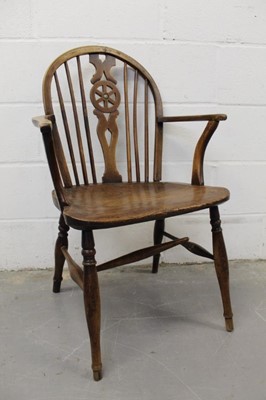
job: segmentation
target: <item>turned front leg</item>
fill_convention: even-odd
[[[227,254],[222,232],[220,217],[218,207],[216,206],[210,208],[210,214],[212,229],[213,247],[213,251],[215,267],[221,293],[223,305],[226,328],[229,332],[233,330],[233,315],[231,306],[229,286],[229,271]]]
[[[68,235],[69,227],[65,222],[62,213],[60,216],[58,229],[59,229],[58,237],[56,241],[55,248],[54,256],[55,258],[55,265],[53,281],[53,292],[56,293],[60,292],[61,282],[63,278],[62,277],[63,270],[65,259],[65,257],[61,250],[62,247],[68,248]]]
[[[93,231],[82,231],[82,249],[84,272],[84,301],[86,318],[89,332],[91,349],[92,365],[94,380],[99,381],[102,377],[102,365],[101,360],[100,337],[100,321],[101,317],[100,302],[100,294],[99,289],[97,269],[96,270],[95,249],[93,235]]]

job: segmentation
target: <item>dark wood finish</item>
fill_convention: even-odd
[[[127,160],[127,164],[128,182],[132,182],[132,170],[131,151],[131,144],[130,133],[129,114],[129,110],[128,89],[128,68],[126,63],[124,63],[124,86],[125,116],[126,139],[126,146]]]
[[[165,220],[163,219],[158,219],[160,220],[156,220],[154,226],[154,244],[156,245],[161,243],[164,235]],[[157,273],[158,271],[160,257],[160,253],[154,255],[153,260],[152,273]],[[171,240],[176,240],[177,238],[173,239]],[[180,243],[181,245],[183,244],[181,243]]]
[[[55,266],[53,282],[53,292],[56,293],[60,292],[61,282],[63,280],[62,275],[65,260],[65,256],[63,252],[61,251],[62,247],[66,248],[67,250],[68,246],[68,234],[69,228],[65,223],[63,215],[61,214],[60,216],[58,229],[59,229],[58,237],[55,246]]]
[[[65,187],[71,187],[72,185],[71,179],[66,166],[65,156],[64,155],[60,138],[59,137],[57,127],[55,121],[55,117],[52,113],[51,115],[39,116],[33,117],[32,120],[33,124],[44,134],[51,136],[53,130],[53,139],[54,145],[51,151],[54,153],[53,160],[50,160],[48,164],[51,168],[53,162],[57,161],[60,168],[61,173]],[[55,167],[58,172],[59,174],[59,168]],[[58,186],[56,190],[61,191]],[[46,155],[51,159],[51,156]]]
[[[187,242],[181,243],[179,243],[189,251],[194,254],[199,256],[213,260],[214,258],[213,254],[212,254],[204,248],[201,246],[195,243],[188,240]],[[179,239],[177,237],[164,231],[162,235],[173,240]]]
[[[169,249],[175,246],[183,243],[189,240],[186,236],[185,238],[177,239],[171,241],[163,244],[159,244],[138,250],[134,252],[130,253],[126,255],[105,263],[98,266],[97,271],[101,271],[113,268],[118,266],[125,265],[127,264],[136,262],[144,259],[158,254],[165,250]]]
[[[91,229],[99,229],[132,224],[179,215],[208,208],[213,205],[221,203],[229,199],[229,191],[224,188],[160,182],[154,183],[140,183],[127,183],[103,184],[83,186],[68,188],[63,190],[64,196],[69,205],[64,208],[64,216],[68,225],[81,230],[85,227]],[[54,202],[58,209],[60,206],[57,200],[56,196],[53,196]]]
[[[84,273],[84,301],[86,318],[90,337],[92,361],[92,367],[94,378],[97,381],[102,378],[102,364],[101,360],[100,337],[101,314],[100,301],[100,295],[96,265],[94,240],[92,231],[82,231],[82,249]]]
[[[121,182],[122,178],[117,169],[116,162],[116,149],[118,138],[118,129],[116,121],[119,114],[118,108],[120,104],[120,93],[115,84],[117,83],[111,74],[111,69],[116,63],[114,58],[110,56],[106,57],[105,63],[100,60],[98,55],[90,56],[90,59],[96,68],[96,72],[90,81],[93,83],[90,93],[91,102],[95,108],[93,112],[98,117],[97,133],[103,152],[105,167],[105,171],[102,179],[104,183],[117,182]],[[106,133],[108,130],[111,135],[110,145],[106,138]],[[102,80],[104,73],[108,80]]]
[[[68,64],[69,63],[65,62],[65,69],[67,77],[67,81],[68,83],[71,100],[71,103],[74,117],[76,132],[77,139],[80,158],[83,176],[84,184],[88,184],[88,178],[85,160],[84,153],[83,145],[82,141],[81,132],[78,115],[75,96],[73,87],[72,80]]]
[[[87,107],[86,95],[85,94],[83,78],[82,70],[79,55],[77,58],[77,62],[79,81],[82,104],[83,115],[87,141],[89,154],[90,158],[90,163],[93,182],[93,183],[97,183],[95,166],[93,150],[91,136],[89,121]]]
[[[219,123],[218,121],[209,121],[198,142],[196,146],[193,159],[192,174],[192,178],[191,183],[197,185],[204,185],[204,174],[203,167],[205,151],[209,142]]]
[[[153,273],[157,272],[161,252],[179,244],[198,256],[213,259],[220,287],[227,330],[233,330],[232,312],[230,300],[228,262],[221,227],[218,205],[229,199],[229,192],[226,188],[205,186],[203,173],[205,150],[220,121],[227,119],[224,114],[185,116],[164,116],[160,93],[151,75],[136,61],[120,51],[100,46],[85,46],[65,52],[50,65],[43,80],[43,96],[45,116],[33,118],[34,125],[41,129],[48,162],[54,186],[53,199],[55,205],[60,210],[59,233],[55,248],[54,292],[60,292],[63,266],[67,260],[71,278],[83,289],[85,310],[90,339],[94,380],[99,380],[102,376],[100,341],[100,296],[98,280],[98,272],[153,256]],[[206,121],[207,124],[196,145],[193,159],[191,184],[161,182],[162,172],[163,128],[165,123],[178,123],[189,121]],[[130,253],[96,266],[93,230],[140,223],[155,220],[153,245]],[[165,230],[164,219],[209,208],[211,218],[213,245],[213,254],[187,238],[178,238]],[[68,253],[68,227],[82,231],[83,271]],[[104,171],[101,184],[96,166],[101,163],[98,149],[102,150]],[[126,171],[123,177],[122,165],[124,161]],[[125,158],[116,157],[124,151]],[[59,102],[53,103],[54,96]],[[164,237],[171,241],[163,242]]]
[[[217,206],[210,208],[210,214],[212,230],[213,244],[213,250],[215,267],[218,280],[221,292],[224,311],[225,322],[226,326],[226,330],[230,332],[233,330],[233,315],[231,305],[229,287],[229,273],[228,260],[224,241],[221,226],[219,211]]]
[[[136,181],[140,183],[140,170],[139,151],[138,138],[137,117],[137,109],[138,101],[137,103],[138,95],[138,72],[136,69],[134,79],[134,88],[133,109],[133,125],[134,145],[135,162],[136,174]]]
[[[99,121],[98,123],[97,132],[102,148],[104,157],[105,165],[105,171],[102,179],[104,183],[121,182],[122,178],[117,169],[116,164],[115,154],[118,137],[118,128],[116,123],[116,119],[118,115],[118,111],[112,112],[109,116],[108,121],[104,114],[98,110],[94,110],[94,114],[98,117]],[[110,145],[108,143],[105,134],[107,130],[112,133]]]
[[[220,121],[228,119],[226,118],[228,117],[224,114],[210,114],[208,115],[186,116],[164,116],[158,117],[158,122],[162,122],[160,123],[167,122],[179,122],[206,121]]]
[[[62,246],[61,248],[61,252],[66,260],[68,264],[68,268],[69,270],[70,276],[75,283],[83,290],[84,289],[83,278],[83,271],[80,267],[72,258],[68,252],[66,246]]]
[[[162,244],[156,244],[152,246],[138,250],[102,264],[97,267],[98,272],[120,266],[133,263],[144,259],[153,256],[160,254],[161,252],[171,248],[179,244],[184,245],[184,243],[188,242],[188,238],[187,237],[183,238],[176,238],[169,242]],[[84,286],[83,283],[83,270],[79,266],[72,258],[68,252],[66,246],[61,246],[60,250],[64,257],[64,261],[66,259],[68,263],[70,275],[74,282],[76,282],[83,291]],[[61,283],[62,278],[59,282]]]
[[[39,127],[42,134],[45,150],[50,171],[54,186],[57,199],[58,200],[60,209],[63,210],[67,203],[64,197],[63,191],[63,187],[57,161],[55,148],[54,147],[54,143],[52,137],[52,132],[53,126],[52,121],[54,120],[54,116],[48,115],[44,117],[34,117],[33,122],[35,126]]]
[[[133,104],[137,102],[137,91],[139,81],[147,82],[148,95],[150,92],[149,102],[153,102],[156,116],[157,117],[162,115],[162,104],[159,91],[151,75],[135,60],[119,51],[110,48],[97,46],[87,46],[71,50],[56,59],[47,70],[43,82],[43,94],[44,106],[46,115],[54,115],[56,111],[53,104],[52,97],[52,87],[54,81],[57,90],[61,113],[62,120],[68,145],[67,151],[70,157],[72,170],[76,186],[82,181],[77,172],[77,157],[72,149],[73,145],[69,138],[68,134],[70,125],[64,104],[64,97],[62,93],[63,78],[63,74],[57,73],[63,68],[65,72],[65,63],[69,64],[72,59],[78,60],[77,63],[76,74],[78,78],[81,103],[84,104],[84,97],[80,88],[81,79],[78,64],[81,68],[81,59],[89,56],[90,63],[94,65],[96,71],[91,79],[92,85],[104,82],[113,88],[119,96],[120,92],[116,84],[117,80],[113,76],[111,72],[115,65],[116,60],[126,65],[124,75],[125,75],[124,82],[125,92],[126,124],[130,130],[130,108],[126,106],[129,104],[128,92],[128,83],[133,81],[127,78],[128,70],[133,71],[135,75],[133,91],[133,96],[130,100]],[[159,182],[161,175],[162,139],[162,130],[159,123],[155,120],[155,141],[154,176],[149,178]],[[139,171],[140,165],[139,154],[138,124],[139,124],[136,105],[133,119],[133,135],[132,140],[134,144],[134,151],[137,162],[135,166],[137,176],[142,175],[142,171]],[[67,188],[71,185],[67,163],[65,157],[62,152],[57,149],[58,163],[63,182]],[[111,136],[114,136],[111,149],[104,149],[105,167],[107,158],[107,166],[111,157],[111,171],[116,162],[115,152],[116,128],[113,133],[111,131]],[[98,101],[98,106],[103,113],[108,113],[114,110],[108,106],[102,107],[104,103],[100,99],[95,99],[94,106]],[[56,137],[57,125],[56,122],[53,127],[53,134],[57,141],[57,147],[60,147],[60,140]],[[128,181],[132,181],[130,158],[128,158]],[[131,139],[129,140],[127,133],[127,140],[128,146],[127,153],[129,157]],[[85,120],[87,112],[83,104],[83,118]],[[119,175],[115,171],[114,175],[116,182],[120,179]],[[105,59],[103,62],[98,56],[105,54]],[[97,183],[97,176],[94,176],[93,182]],[[113,178],[107,178],[106,182],[111,182]],[[101,123],[103,123],[103,117],[101,117]],[[82,79],[85,77],[82,72]],[[104,76],[106,80],[102,79]]]
[[[63,98],[57,73],[55,72],[54,76],[55,80],[58,97],[59,102],[63,121],[65,130],[66,140],[67,138],[68,149],[70,156],[74,175],[75,179],[76,185],[79,185],[79,180],[76,163],[71,136],[69,126],[67,115]]]
[[[149,182],[149,121],[148,102],[148,82],[146,78],[145,80],[144,93],[144,103],[145,107],[144,112],[144,121],[145,137],[144,141],[145,153],[145,182]]]
[[[191,183],[194,185],[204,185],[204,180],[203,167],[205,152],[208,144],[213,134],[218,127],[219,121],[227,119],[226,115],[222,114],[216,114],[212,115],[188,116],[182,116],[164,117],[157,119],[161,122],[171,122],[208,121],[206,126],[196,145],[194,153],[192,171],[192,176]]]

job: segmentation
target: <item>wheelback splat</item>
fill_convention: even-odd
[[[92,103],[95,108],[93,112],[98,117],[97,133],[103,152],[105,164],[105,171],[102,178],[103,182],[122,182],[122,177],[117,170],[115,153],[118,139],[118,127],[116,121],[116,119],[119,113],[118,108],[120,104],[120,93],[116,85],[117,81],[112,76],[110,70],[116,63],[115,58],[109,55],[107,55],[103,63],[98,54],[90,55],[90,62],[96,67],[96,72],[90,81],[93,83],[90,93],[90,98]],[[110,132],[111,136],[110,144],[109,145],[105,134],[107,130]],[[104,74],[107,80],[102,80]]]

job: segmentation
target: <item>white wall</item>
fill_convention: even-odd
[[[62,52],[73,47],[90,44],[104,44],[122,50],[140,61],[151,73],[160,87],[165,106],[165,114],[194,114],[219,112],[228,114],[228,120],[221,123],[215,136],[210,144],[206,159],[206,184],[226,185],[231,191],[231,201],[221,207],[224,231],[230,259],[249,259],[266,258],[265,240],[266,236],[266,56],[266,2],[262,0],[116,0],[80,1],[60,0],[1,0],[0,5],[0,116],[1,126],[0,171],[1,192],[0,201],[0,269],[44,268],[53,266],[53,246],[57,231],[57,211],[52,204],[49,192],[52,187],[46,163],[40,134],[31,124],[31,116],[42,114],[41,93],[41,82],[44,71],[51,61]],[[202,123],[192,125],[184,124],[168,127],[165,136],[165,179],[189,179],[192,147],[202,128]],[[96,233],[97,252],[99,261],[121,254],[116,242],[121,242],[124,253],[151,241],[152,224],[129,227],[127,236],[124,229]],[[176,234],[189,236],[210,248],[210,231],[207,214],[201,213],[172,220],[169,224]],[[164,254],[164,261],[195,261],[192,255],[177,248]],[[79,234],[72,233],[72,252],[79,254],[80,250]]]

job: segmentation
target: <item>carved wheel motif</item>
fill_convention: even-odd
[[[110,113],[116,110],[120,103],[120,94],[117,88],[113,82],[109,81],[97,81],[92,88],[90,94],[91,101],[94,107],[100,111],[106,113]]]

